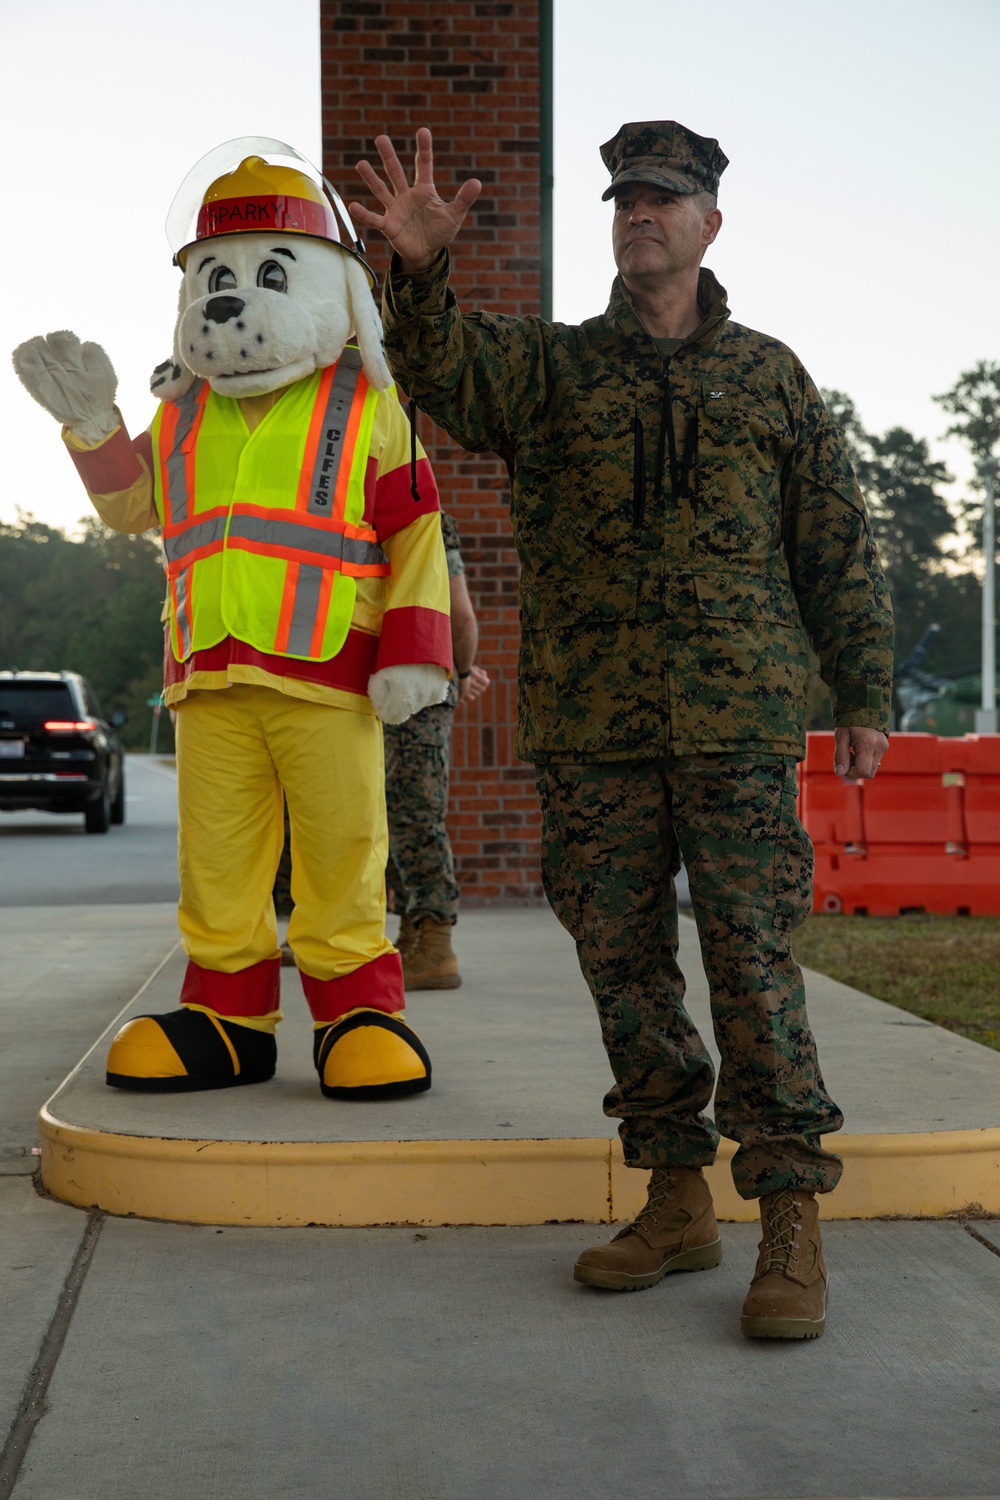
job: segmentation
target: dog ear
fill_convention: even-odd
[[[388,389],[393,383],[393,378],[384,358],[381,320],[370,289],[366,273],[360,263],[351,256],[345,256],[347,290],[352,324],[356,334],[366,377],[370,385],[377,390]]]
[[[162,401],[178,400],[190,388],[195,378],[180,354],[179,329],[180,321],[188,305],[187,285],[186,278],[182,275],[173,339],[173,356],[155,367],[150,378],[151,394]]]

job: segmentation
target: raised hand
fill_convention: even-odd
[[[39,404],[86,443],[98,444],[120,424],[114,406],[117,383],[115,372],[105,351],[95,343],[83,343],[70,331],[60,331],[28,340],[14,351],[13,361],[17,374],[28,392]]]
[[[439,195],[433,180],[432,132],[423,127],[417,131],[414,182],[410,186],[391,140],[384,134],[375,140],[387,181],[383,181],[366,159],[357,163],[357,171],[375,197],[383,204],[385,211],[381,215],[354,201],[348,206],[357,224],[381,231],[399,257],[405,270],[412,272],[427,269],[441,252],[456,236],[469,210],[481,193],[482,183],[474,178],[463,183],[452,202],[447,204]]]

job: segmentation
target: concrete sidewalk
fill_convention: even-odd
[[[725,1497],[1000,1496],[1000,1228],[997,1220],[829,1223],[825,1234],[833,1284],[827,1335],[805,1345],[742,1341],[737,1313],[752,1269],[756,1232],[751,1224],[724,1225],[725,1262],[716,1273],[674,1278],[639,1296],[596,1293],[570,1280],[575,1254],[612,1232],[586,1223],[497,1228],[218,1228],[91,1215],[39,1197],[26,1171],[32,1142],[25,1121],[12,1123],[8,1177],[0,1176],[0,1424],[12,1426],[0,1477],[0,1500],[204,1500],[506,1500],[513,1495],[558,1500],[719,1500]],[[576,972],[572,946],[545,911],[468,913],[458,931],[466,982],[457,994],[414,996],[410,1013],[435,1054],[435,1087],[426,1097],[363,1113],[321,1100],[308,1064],[308,1023],[291,974],[275,1085],[185,1099],[186,1130],[218,1136],[219,1111],[251,1111],[259,1142],[268,1113],[282,1112],[281,1139],[315,1140],[317,1119],[345,1145],[494,1140],[562,1129],[611,1144],[599,1099],[608,1079],[591,1002]],[[872,1000],[810,976],[810,1002],[828,1081],[856,1135],[966,1133],[996,1124],[1000,1057]],[[172,948],[170,911],[131,908],[134,944],[126,957],[96,913],[60,912],[82,988],[80,1003],[93,1039],[123,1005],[123,978],[137,989]],[[89,1085],[84,1067],[61,1095],[83,1119],[91,1108],[120,1130],[176,1130],[165,1112],[127,1115],[140,1101]],[[25,1001],[47,985],[59,993],[59,957],[51,942],[14,942],[6,929],[3,958]],[[43,1099],[53,1051],[23,1015],[16,1100]],[[704,1025],[704,987],[690,924],[684,924],[685,957],[697,1023]],[[138,1004],[143,1009],[176,1004],[176,960],[170,960]],[[64,1056],[80,1033],[51,1002],[52,1034]],[[0,1053],[4,1097],[12,1068]]]
[[[643,1175],[624,1169],[614,1121],[604,1117],[600,1103],[611,1082],[592,1003],[578,969],[573,943],[547,910],[469,912],[457,930],[465,983],[458,992],[417,993],[408,1000],[408,1017],[428,1045],[434,1064],[434,1087],[426,1095],[372,1105],[322,1100],[312,1067],[310,1023],[295,971],[284,971],[278,1076],[267,1085],[182,1096],[132,1094],[105,1087],[103,1043],[52,1098],[44,1123],[43,1181],[65,1201],[148,1217],[225,1224],[518,1224],[630,1218],[643,1195]],[[807,974],[807,994],[827,1083],[846,1115],[846,1131],[836,1139],[848,1168],[828,1211],[842,1218],[1000,1210],[1000,1054],[816,974]],[[681,918],[681,963],[689,981],[689,1008],[704,1037],[711,1038],[708,992],[694,922]],[[132,1012],[174,1009],[185,961],[179,953],[155,978]],[[734,1195],[728,1170],[733,1144],[725,1143],[710,1177],[721,1217],[752,1218],[756,1211]]]

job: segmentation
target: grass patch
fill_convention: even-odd
[[[813,915],[796,934],[793,947],[799,963],[989,1047],[1000,1050],[1000,918],[951,917],[915,914],[893,918],[835,915]]]

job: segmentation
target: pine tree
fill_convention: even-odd
[[[965,443],[976,461],[992,456],[1000,443],[1000,362],[981,360],[969,370],[962,372],[949,390],[932,398],[957,419],[946,430],[945,436],[956,436]],[[982,502],[983,484],[978,474],[972,482],[972,493],[962,503],[963,518],[981,548],[983,506]]]
[[[945,566],[944,541],[955,532],[956,520],[939,490],[952,481],[944,464],[931,458],[927,441],[898,426],[880,436],[867,432],[850,397],[839,391],[823,392],[830,411],[841,426],[865,498],[891,594],[896,621],[896,661],[906,658],[930,622],[940,623],[943,631],[927,663],[939,670],[967,665],[976,658],[978,634],[978,587],[973,574],[955,574]]]

